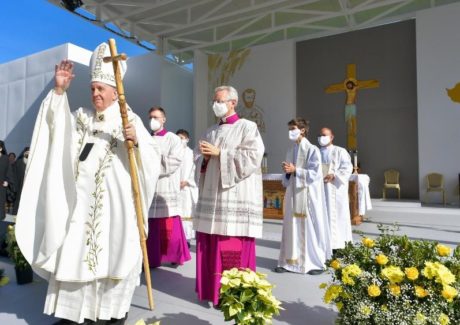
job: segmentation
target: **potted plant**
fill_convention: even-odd
[[[0,287],[5,285],[9,283],[9,279],[8,277],[4,275],[4,269],[0,269]]]
[[[17,282],[20,285],[29,283],[33,281],[33,273],[32,269],[30,265],[25,258],[20,250],[15,237],[15,231],[14,226],[10,225],[8,227],[7,237],[6,235],[7,251],[9,256],[13,262],[15,266],[15,270]]]
[[[219,309],[224,313],[225,321],[233,320],[237,324],[255,324],[259,325],[266,324],[271,324],[273,315],[279,315],[281,308],[281,302],[272,295],[272,291],[273,285],[266,280],[266,275],[249,269],[241,269],[233,268],[223,272],[221,280],[220,299]]]
[[[364,237],[360,243],[347,243],[346,248],[336,251],[328,262],[332,272],[332,283],[323,283],[320,287],[325,289],[324,301],[335,305],[339,312],[337,324],[436,324],[447,325],[460,324],[460,246],[453,248],[435,242],[424,240],[411,240],[406,236],[395,236],[395,228],[380,226],[381,235],[374,239]]]

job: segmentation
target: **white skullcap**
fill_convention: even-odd
[[[108,43],[101,43],[94,51],[91,57],[90,63],[91,73],[91,82],[101,82],[111,86],[116,87],[116,85],[112,62],[104,63],[103,58],[111,55]],[[120,68],[121,78],[123,79],[127,69],[126,61],[120,61]]]

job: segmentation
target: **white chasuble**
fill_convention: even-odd
[[[335,176],[332,182],[325,183],[324,187],[329,221],[331,232],[331,245],[332,249],[339,249],[345,247],[345,243],[352,240],[352,232],[350,216],[348,191],[349,185],[349,180],[352,170],[351,158],[347,151],[343,148],[332,145],[321,148],[321,152],[322,162],[327,174],[331,174]]]
[[[320,153],[318,148],[310,143],[307,139],[303,138],[300,143],[288,150],[286,161],[295,164],[296,168],[295,174],[286,175],[282,182],[286,189],[284,204],[283,230],[278,265],[292,272],[305,273],[314,269],[325,269],[325,260],[331,256],[330,239],[330,233],[326,210],[323,185],[323,180]]]
[[[56,95],[52,89],[42,103],[35,124],[20,206],[17,217],[16,236],[21,250],[36,272],[44,278],[84,285],[98,279],[110,279],[123,280],[131,274],[141,260],[141,252],[129,170],[128,154],[124,143],[119,106],[117,101],[100,113],[92,109],[81,108],[71,114],[66,95]],[[159,168],[159,147],[152,140],[139,117],[129,110],[128,119],[135,126],[138,142],[135,152],[141,201],[146,225],[149,205],[153,196]]]
[[[263,202],[261,164],[264,152],[264,144],[255,123],[244,119],[240,119],[232,124],[215,125],[208,129],[201,139],[206,141],[220,148],[220,157],[211,157],[204,165],[202,156],[197,155],[197,172],[199,179],[199,197],[195,214],[193,221],[195,230],[204,233],[231,236],[243,236],[259,238],[262,236],[263,215]]]
[[[185,150],[180,138],[175,134],[171,132],[167,132],[162,136],[153,136],[153,140],[159,144],[161,152],[161,172],[157,184],[154,197],[150,207],[149,218],[163,218],[182,215],[182,210],[180,204],[180,166],[182,162]]]
[[[193,150],[186,146],[185,147],[184,158],[180,167],[180,181],[186,181],[187,185],[183,187],[180,191],[180,199],[182,211],[181,217],[185,234],[187,239],[188,240],[194,237],[193,225],[192,220],[198,198],[198,188],[195,181],[195,166],[194,161]]]

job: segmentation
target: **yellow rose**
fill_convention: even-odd
[[[441,313],[438,320],[441,325],[446,325],[450,324],[450,320],[449,318],[446,314],[442,313]]]
[[[379,286],[373,284],[369,286],[367,290],[368,291],[368,295],[372,297],[376,297],[380,296],[381,292]]]
[[[342,270],[342,281],[344,284],[353,285],[355,284],[353,277],[359,276],[362,272],[362,270],[356,264],[352,264],[347,266]]]
[[[389,280],[391,284],[392,283],[399,283],[403,281],[405,275],[404,274],[400,268],[395,266],[389,266],[385,268],[381,271],[381,273],[382,277]]]
[[[382,311],[387,312],[388,310],[388,308],[386,304],[383,304],[381,307],[381,309]]]
[[[427,290],[420,286],[415,286],[415,295],[419,298],[423,298],[429,295],[429,292]]]
[[[343,303],[341,302],[337,302],[336,305],[337,308],[339,312],[340,312],[343,307]]]
[[[456,281],[455,275],[451,273],[451,272],[446,266],[441,263],[437,262],[433,263],[434,262],[425,262],[425,267],[422,272],[422,273],[426,278],[431,279],[435,278],[435,281],[443,285],[449,285]]]
[[[337,285],[331,285],[326,291],[324,298],[325,303],[329,304],[330,302],[338,297],[342,291],[343,290],[341,286]]]
[[[436,248],[438,255],[443,256],[449,256],[451,251],[451,248],[447,246],[441,244],[437,244],[439,245],[436,245]]]
[[[371,248],[375,246],[375,241],[370,238],[366,237],[362,239],[362,241],[363,245],[369,248]]]
[[[377,264],[382,265],[384,265],[388,263],[388,259],[384,254],[380,254],[376,257],[375,261],[376,259]]]
[[[336,270],[340,269],[341,266],[339,261],[337,259],[333,259],[335,260],[331,261],[330,266],[331,267]]]
[[[320,289],[323,289],[327,287],[327,283],[321,283],[319,286]]]
[[[401,287],[399,285],[395,284],[390,284],[389,289],[392,295],[396,296],[400,296],[401,292]]]
[[[448,285],[445,285],[441,293],[444,298],[449,302],[452,302],[454,298],[458,295],[458,291],[454,288]]]
[[[408,279],[413,281],[417,279],[419,277],[419,273],[416,267],[408,267],[410,268],[405,268],[405,272],[406,276]]]

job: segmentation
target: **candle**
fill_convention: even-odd
[[[357,164],[357,153],[355,153],[354,158],[354,167],[357,168],[358,167]]]

